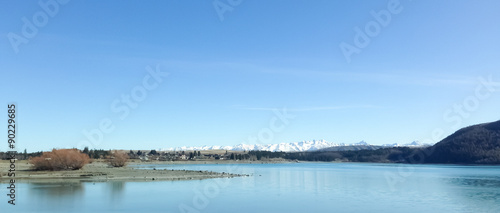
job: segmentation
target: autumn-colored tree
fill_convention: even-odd
[[[58,150],[54,149],[50,152],[44,152],[41,157],[36,157],[30,158],[29,162],[33,165],[33,169],[38,170],[76,170],[80,169],[85,165],[89,163],[89,155],[81,153],[78,149],[62,149]]]
[[[128,154],[122,152],[118,152],[116,151],[112,153],[108,160],[108,162],[111,166],[116,167],[121,167],[125,166],[129,159],[129,158]]]

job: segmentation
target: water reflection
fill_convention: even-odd
[[[111,193],[110,200],[114,202],[116,202],[120,201],[123,197],[125,189],[125,182],[121,181],[112,181],[106,183],[106,187]]]
[[[79,203],[84,197],[85,188],[82,183],[78,181],[73,182],[55,182],[33,183],[27,184],[27,189],[29,196],[35,198],[30,201],[37,205],[43,206],[49,203],[55,206],[61,207],[68,206],[73,206]]]
[[[40,197],[45,197],[49,199],[63,197],[78,197],[84,195],[84,185],[80,182],[66,182],[62,183],[32,183],[28,185],[29,193],[32,194],[40,195]]]
[[[494,177],[474,176],[464,176],[466,177],[450,178],[449,182],[453,184],[464,186],[479,187],[497,188],[500,189],[500,177]]]
[[[474,206],[476,208],[482,208],[486,207],[490,209],[494,209],[498,212],[500,210],[500,206],[497,204],[500,203],[500,177],[487,175],[482,176],[474,175],[467,175],[465,176],[445,178],[445,182],[449,184],[449,188],[451,193],[464,203],[466,203],[470,206]]]
[[[309,193],[318,194],[329,192],[333,188],[339,185],[342,180],[340,180],[333,174],[322,171],[311,170],[307,170],[303,171],[299,170],[280,169],[273,171],[269,174],[271,180],[269,184],[273,187],[278,188],[280,191],[285,193],[290,192],[301,191]]]
[[[139,212],[146,209],[150,212],[177,211],[180,204],[186,204],[200,212],[218,212],[223,207],[225,212],[329,212],[333,209],[338,209],[342,212],[500,212],[500,167],[491,168],[477,167],[458,168],[428,165],[415,167],[414,173],[397,180],[393,191],[385,175],[387,172],[400,175],[398,166],[381,166],[369,164],[308,164],[237,165],[237,173],[253,174],[249,177],[188,181],[126,182],[114,181],[105,182],[27,183],[19,184],[19,203],[15,212]],[[186,169],[197,170],[228,171],[226,165],[198,166],[185,166]],[[219,193],[213,196],[205,194],[204,188],[215,185],[219,186]],[[198,209],[200,205],[206,201],[208,205]],[[3,189],[6,184],[0,185]]]
[[[125,192],[125,182],[121,181],[97,182],[72,181],[70,182],[64,181],[66,182],[34,182],[27,184],[28,193],[40,199],[42,202],[50,200],[52,202],[56,200],[61,200],[63,197],[63,202],[70,203],[77,202],[85,196],[85,191],[100,191],[103,193],[108,193],[110,200],[114,202],[121,200]]]

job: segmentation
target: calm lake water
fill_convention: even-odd
[[[500,166],[464,166],[430,165],[364,164],[358,163],[292,163],[286,164],[194,165],[146,165],[139,168],[206,170],[252,174],[248,177],[202,180],[158,182],[81,182],[50,184],[21,183],[17,185],[16,206],[7,205],[7,184],[0,184],[2,193],[0,207],[3,212],[163,212],[236,212],[240,213],[251,212],[371,212],[500,212]]]

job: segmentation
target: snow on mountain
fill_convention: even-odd
[[[366,143],[368,142],[363,141],[359,142],[352,145],[364,146],[368,146],[370,144]]]
[[[331,147],[346,146],[369,146],[371,145],[363,141],[354,144],[334,143],[328,142],[324,140],[314,140],[312,141],[306,141],[289,143],[271,144],[253,144],[255,145],[240,144],[233,146],[211,146],[189,147],[184,146],[175,148],[162,149],[162,151],[194,151],[213,150],[248,151],[271,151],[275,152],[277,151],[290,152],[313,151]],[[426,146],[419,142],[415,141],[409,144],[386,144],[381,146],[388,147],[415,147]]]
[[[418,141],[413,141],[412,143],[402,144],[395,143],[393,144],[385,144],[381,146],[388,147],[421,147],[432,146],[429,144],[425,144]]]

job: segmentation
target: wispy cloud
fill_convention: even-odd
[[[325,80],[348,82],[379,83],[379,84],[396,85],[435,86],[439,87],[448,86],[454,86],[461,87],[465,85],[477,85],[477,75],[467,74],[439,73],[439,71],[427,70],[380,70],[362,71],[358,69],[350,70],[322,68],[318,68],[304,69],[292,67],[278,67],[270,65],[262,65],[257,63],[233,61],[229,62],[219,61],[165,61],[162,63],[185,70],[188,68],[196,71],[192,72],[200,72],[198,71],[217,73],[236,72],[262,74],[285,75],[303,78],[309,78]]]
[[[284,107],[287,111],[298,112],[319,111],[341,110],[346,109],[371,109],[384,108],[380,106],[370,105],[347,105],[345,106],[316,106],[308,107],[296,108],[292,108]],[[244,110],[261,111],[271,111],[276,110],[283,109],[283,107],[278,108],[266,107],[251,107],[237,106],[233,106],[233,108]]]

